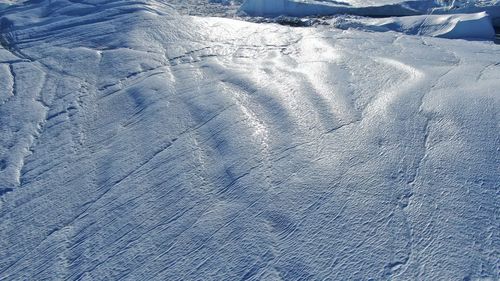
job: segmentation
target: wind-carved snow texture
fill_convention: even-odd
[[[13,280],[449,280],[498,279],[498,227],[499,99],[500,50],[496,44],[348,30],[342,31],[330,27],[296,28],[223,19],[179,16],[169,5],[156,1],[44,1],[32,2],[3,11],[2,45],[0,52],[0,98],[0,280]]]

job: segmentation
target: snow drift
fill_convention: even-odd
[[[0,280],[451,280],[498,279],[498,185],[500,97],[498,93],[500,70],[498,46],[489,43],[336,29],[328,26],[294,28],[272,24],[257,24],[221,18],[180,16],[168,3],[153,0],[125,1],[112,0],[52,1],[29,1],[0,12],[0,177]]]

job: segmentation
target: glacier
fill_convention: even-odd
[[[500,94],[500,46],[487,41],[452,40],[390,32],[373,32],[322,25],[305,28],[204,16],[200,6],[193,15],[181,15],[175,1],[147,0],[39,0],[11,4],[0,12],[0,280],[499,280]]]

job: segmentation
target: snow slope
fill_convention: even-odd
[[[383,18],[338,17],[329,22],[336,27],[344,29],[353,28],[374,31],[395,31],[407,34],[438,37],[454,39],[467,39],[494,40],[495,36],[495,31],[493,27],[491,18],[485,12],[472,14],[434,15]]]
[[[453,280],[498,279],[499,224],[498,209],[499,172],[500,46],[487,43],[335,29],[330,27],[294,28],[270,24],[256,24],[227,19],[180,16],[167,2],[105,0],[31,1],[1,11],[0,92],[0,280],[418,280]]]

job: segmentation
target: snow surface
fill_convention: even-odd
[[[343,29],[352,28],[375,31],[393,31],[402,32],[406,34],[438,37],[454,39],[465,39],[494,40],[495,36],[495,31],[493,27],[491,18],[484,12],[480,13],[472,14],[434,15],[383,18],[340,17],[335,18],[329,22],[334,26]]]
[[[0,280],[458,280],[499,280],[499,182],[500,46],[489,43],[336,29],[329,26],[295,28],[273,24],[257,24],[229,19],[180,16],[169,3],[151,0],[128,1],[110,0],[42,0],[11,7],[0,12],[0,237]]]
[[[231,0],[233,1],[225,0],[170,0],[166,2],[174,7],[179,13],[183,14],[203,16],[231,17],[232,17],[236,14],[239,7],[244,0]]]
[[[301,17],[313,15],[321,15],[348,14],[364,16],[403,16],[425,14],[433,8],[442,7],[434,1],[424,0],[407,1],[395,0],[384,0],[360,1],[356,0],[350,1],[316,0],[246,0],[241,6],[240,11],[251,16],[261,16],[272,17],[282,15]]]
[[[471,1],[449,1],[419,0],[346,0],[339,1],[331,0],[246,0],[240,8],[242,13],[252,16],[260,16],[273,17],[282,15],[298,17],[324,15],[346,14],[364,16],[407,16],[427,14],[471,13],[476,13],[485,11],[493,17],[500,17],[500,0]]]

